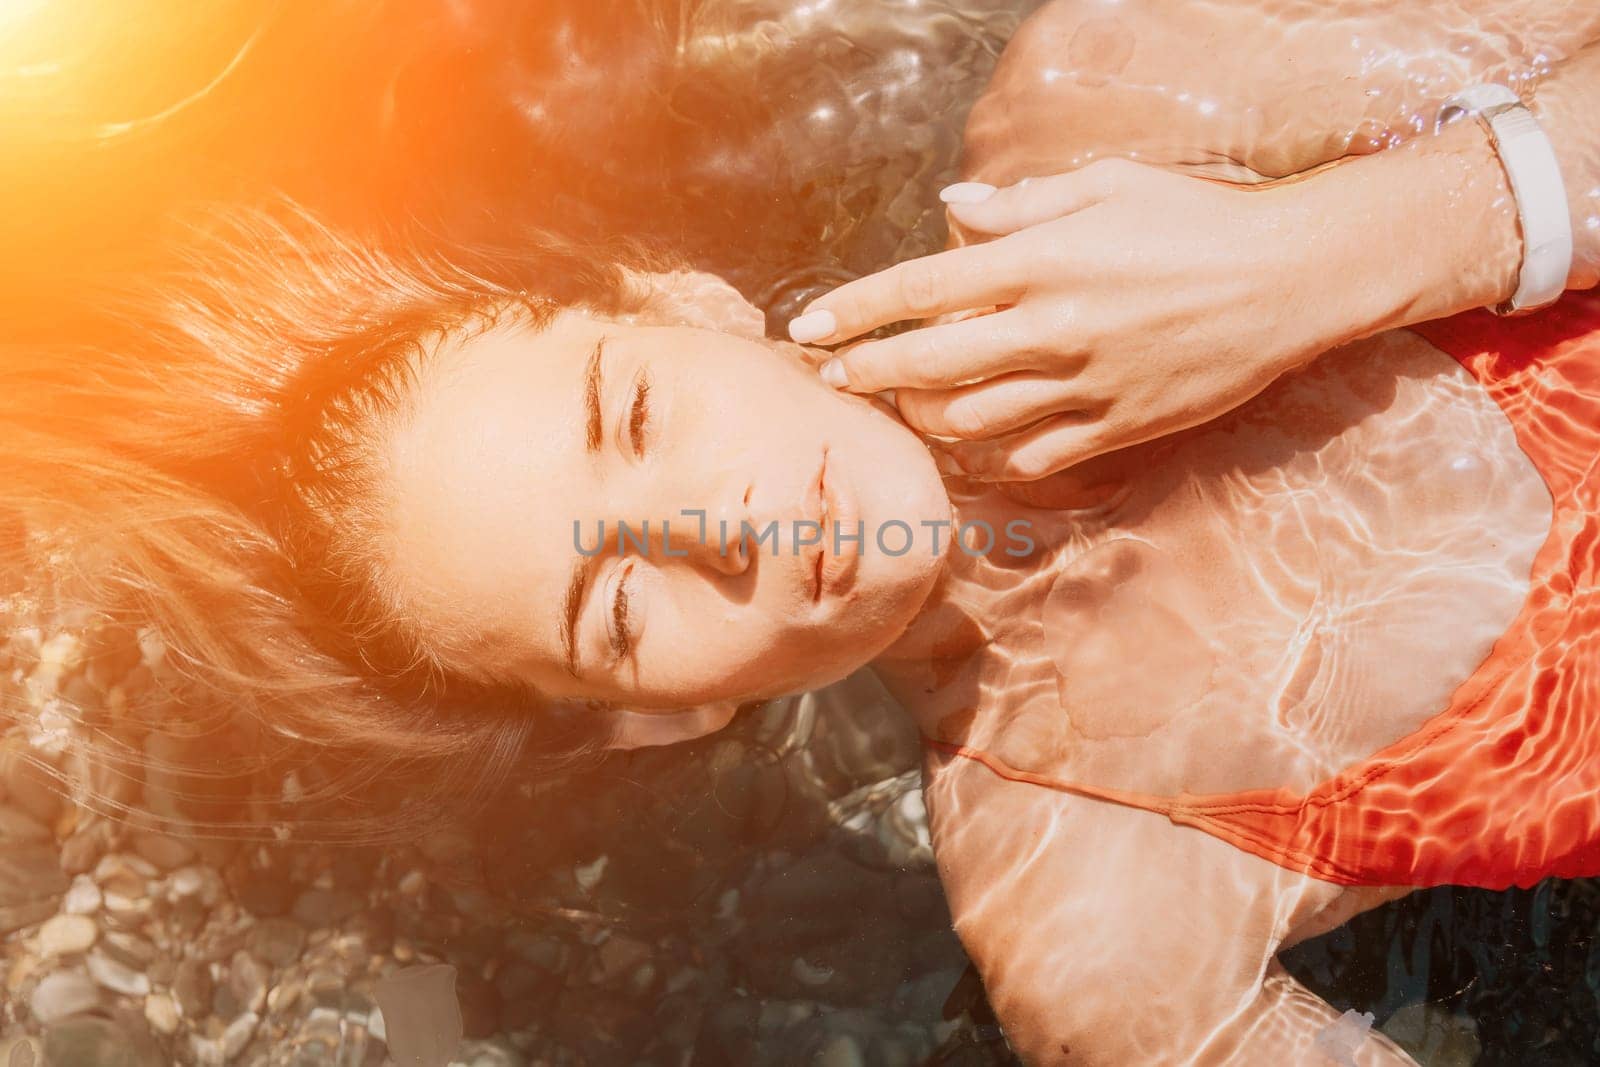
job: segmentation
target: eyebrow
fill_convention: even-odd
[[[584,385],[586,416],[586,446],[589,453],[598,453],[601,448],[603,432],[603,421],[601,402],[603,392],[602,357],[604,347],[608,339],[602,336],[596,343],[587,361],[584,374]]]
[[[574,678],[578,677],[576,626],[592,571],[587,559],[581,558],[574,564],[563,600],[563,612],[561,624],[561,639],[566,669]]]

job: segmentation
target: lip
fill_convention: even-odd
[[[825,446],[817,474],[812,482],[808,502],[815,501],[813,513],[822,530],[822,541],[809,561],[812,566],[812,600],[817,603],[826,595],[836,595],[847,589],[853,580],[859,562],[860,544],[852,541],[844,552],[835,551],[835,535],[838,530],[853,531],[857,512],[854,496],[840,463],[829,464],[829,451]]]
[[[826,491],[825,477],[827,468],[828,450],[826,446],[822,449],[822,455],[818,470],[808,483],[804,503],[804,514],[822,530],[821,542],[804,556],[812,602],[821,600],[823,585],[823,573],[829,553],[828,548],[828,522],[831,510]]]

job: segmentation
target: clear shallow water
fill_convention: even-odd
[[[85,1042],[133,1037],[159,1063],[169,1047],[193,1056],[192,1036],[220,1042],[254,1002],[255,986],[298,992],[264,999],[250,1049],[308,1063],[371,1061],[377,973],[434,959],[455,967],[463,1030],[518,1057],[569,1062],[699,1062],[713,1063],[1003,1062],[1006,1056],[956,946],[929,859],[910,728],[868,684],[773,708],[693,747],[612,758],[578,777],[521,783],[483,816],[388,854],[290,845],[175,848],[144,836],[110,837],[46,800],[8,765],[8,832],[17,879],[10,915],[30,918],[8,942],[7,1024]],[[780,322],[805,296],[837,281],[943,245],[934,191],[954,174],[961,124],[1019,10],[835,1],[832,5],[741,7],[726,31],[697,38],[709,64],[759,71],[760,97],[723,110],[704,140],[630,141],[631,161],[577,149],[541,164],[532,143],[564,113],[552,97],[541,111],[536,39],[501,30],[497,49],[457,64],[473,74],[450,106],[471,117],[450,134],[454,148],[505,137],[502,153],[464,152],[392,196],[435,196],[433,226],[492,228],[555,197],[604,205],[594,218],[658,235],[738,280]],[[1474,1018],[1475,1037],[1439,1034],[1457,1048],[1435,1062],[1468,1062],[1475,1043],[1485,1062],[1589,1063],[1596,1037],[1593,885],[1574,882],[1511,895],[1439,890],[1381,909],[1288,954],[1291,970],[1337,1006],[1372,1010],[1396,1032],[1418,1020],[1421,1001]],[[97,885],[99,932],[154,988],[72,953],[47,961],[36,921],[63,909],[77,874]],[[419,64],[453,70],[448,48],[441,58],[394,63],[371,76],[414,106],[415,125],[350,122],[355,139],[407,157],[428,127]],[[57,621],[49,618],[11,650],[19,692],[31,677],[89,702],[109,700],[110,684],[81,659],[40,674]],[[354,219],[359,174],[313,179],[315,153],[278,164],[300,193]],[[38,987],[52,971],[89,976],[93,996],[44,1024]],[[480,45],[498,24],[487,8],[457,5],[448,26]],[[169,1036],[144,999],[170,992],[188,1014]],[[170,799],[171,782],[138,782],[146,803]]]

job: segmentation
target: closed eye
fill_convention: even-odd
[[[642,457],[644,450],[644,431],[648,423],[650,414],[650,382],[648,374],[641,373],[637,381],[629,419],[629,438],[636,456]]]
[[[612,649],[619,658],[625,657],[632,651],[633,641],[628,614],[629,599],[628,582],[632,569],[631,565],[616,584],[612,607]]]

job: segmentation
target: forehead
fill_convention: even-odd
[[[522,319],[501,322],[481,332],[441,340],[419,376],[409,416],[396,422],[380,443],[388,479],[386,507],[391,578],[406,608],[424,628],[443,630],[444,643],[488,640],[490,634],[537,632],[543,619],[528,619],[529,611],[553,611],[573,555],[570,530],[559,518],[582,500],[592,475],[584,450],[583,376],[588,357],[604,324],[580,315],[562,315],[543,330]],[[527,590],[542,594],[529,603]]]

